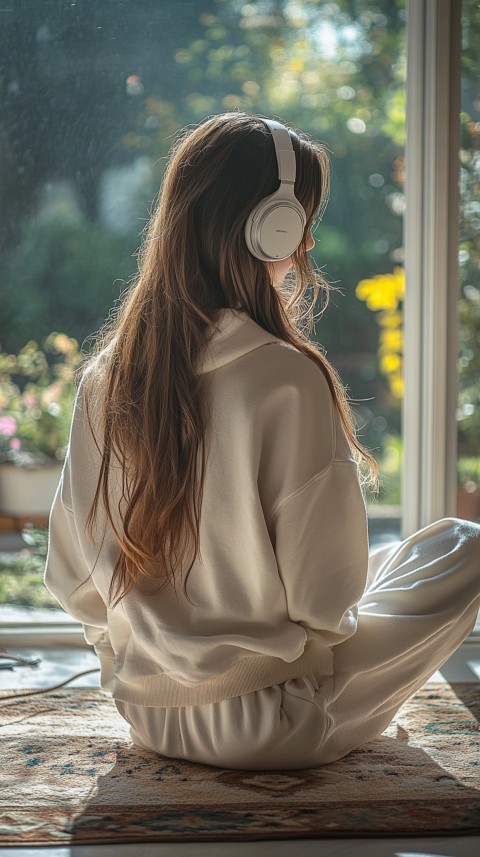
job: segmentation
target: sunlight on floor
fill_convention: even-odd
[[[476,659],[478,660],[467,660],[467,665],[477,677],[480,681],[480,659]]]

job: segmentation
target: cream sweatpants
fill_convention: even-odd
[[[119,712],[128,721],[133,742],[166,756],[228,768],[255,770],[299,769],[329,764],[382,733],[403,703],[446,661],[473,629],[480,606],[480,525],[449,517],[436,522],[401,542],[395,542],[371,554],[365,591],[359,603],[357,632],[350,638],[334,647],[333,676],[311,674],[216,703],[180,707],[156,708],[115,701]]]

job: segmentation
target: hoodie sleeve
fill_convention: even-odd
[[[368,565],[368,541],[366,511],[355,462],[334,460],[322,473],[313,476],[309,482],[282,503],[275,513],[273,524],[273,537],[278,569],[285,589],[288,611],[292,620],[318,633],[330,646],[350,637],[356,630],[358,610],[357,603],[364,592]]]
[[[84,524],[79,522],[74,511],[73,496],[73,484],[75,480],[83,481],[87,472],[92,468],[92,441],[88,444],[89,430],[83,410],[83,387],[81,383],[75,402],[68,449],[61,477],[50,513],[48,550],[44,578],[45,586],[67,613],[83,624],[86,642],[94,646],[97,653],[101,651],[113,657],[108,635],[107,608],[96,587],[91,574],[92,566],[84,552],[85,535],[81,539],[78,527]]]
[[[324,638],[330,646],[354,634],[356,629],[358,609],[357,604],[365,589],[368,566],[368,532],[366,510],[356,462],[327,382],[317,366],[303,354],[289,354],[289,361],[284,353],[280,356],[282,385],[271,407],[263,442],[265,448],[263,478],[273,489],[264,492],[269,532],[276,556],[278,571],[285,589],[288,611],[291,619]]]

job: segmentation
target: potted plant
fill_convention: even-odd
[[[475,521],[480,519],[480,457],[463,457],[458,459],[457,468],[457,477],[458,481],[457,490],[457,515],[462,518]]]
[[[75,393],[75,372],[81,358],[77,341],[62,333],[53,332],[48,336],[41,349],[35,341],[30,341],[16,354],[0,353],[0,514],[16,517],[44,516],[48,514],[59,479],[68,441],[69,430]]]

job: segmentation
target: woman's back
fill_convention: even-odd
[[[334,408],[330,391],[322,372],[303,355],[285,347],[244,313],[223,309],[201,367],[208,415],[207,443],[208,455],[200,523],[201,557],[194,564],[188,580],[188,597],[170,587],[155,595],[156,582],[147,578],[108,613],[108,648],[98,650],[108,673],[108,658],[115,661],[115,677],[110,688],[117,699],[160,705],[212,702],[293,677],[314,663],[328,673],[332,666],[331,643],[347,638],[356,630],[353,609],[365,586],[368,548],[365,510],[355,463]],[[92,574],[88,584],[101,609],[107,603],[113,562],[118,546],[108,530],[99,548],[89,542],[84,532],[96,485],[98,453],[85,417],[81,388],[61,491],[52,511],[51,530],[60,531],[63,519],[74,518],[79,550]],[[322,535],[322,511],[326,503],[349,517],[352,540],[333,543],[328,518]],[[52,541],[45,581],[60,579],[59,568],[71,564],[71,550],[63,552],[60,542]],[[111,464],[110,495],[112,508],[121,507],[122,477],[120,467]],[[71,608],[71,572],[64,573],[65,590],[55,582],[56,596]],[[348,574],[341,588],[330,586],[338,567]],[[305,538],[305,528],[312,517],[316,518],[315,535]],[[287,530],[290,542],[282,548],[276,531],[280,525],[280,539]],[[86,391],[94,389],[95,378],[92,372]],[[339,484],[335,468],[343,473]]]
[[[272,120],[237,113],[215,116],[182,134],[173,147],[158,202],[141,247],[138,274],[98,341],[79,388],[65,464],[51,513],[45,583],[64,609],[84,625],[85,637],[100,657],[102,686],[110,691],[136,743],[172,756],[234,767],[302,767],[331,762],[381,732],[403,702],[435,671],[474,626],[480,600],[480,526],[445,518],[369,557],[362,463],[375,478],[375,461],[359,442],[344,386],[318,344],[305,333],[303,296],[312,285],[313,301],[306,312],[313,327],[313,309],[320,291],[328,297],[328,287],[309,261],[314,218],[323,212],[329,188],[328,158],[324,147]]]

